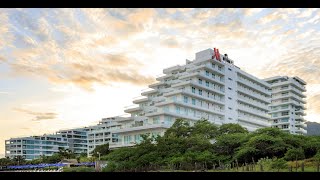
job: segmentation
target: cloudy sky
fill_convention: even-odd
[[[218,47],[221,53],[227,53],[237,66],[246,71],[261,78],[279,75],[298,76],[307,81],[307,120],[320,122],[320,9],[0,9],[0,154],[4,154],[4,140],[14,136],[36,135],[53,132],[59,129],[91,125],[97,123],[101,118],[123,114],[124,107],[130,105],[133,98],[139,96],[142,90],[155,81],[155,77],[162,74],[162,69],[171,66],[185,63],[185,59],[193,60],[196,52],[209,48]]]

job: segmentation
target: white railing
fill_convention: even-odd
[[[217,93],[224,93],[224,92],[223,88],[221,88],[215,87],[210,84],[208,88],[208,86],[206,86],[205,81],[204,82],[203,80],[201,85],[197,80],[191,80],[193,81],[189,81],[192,83],[202,87],[209,90],[214,90],[219,92]]]
[[[181,90],[177,90],[179,91],[188,93],[193,95],[199,98],[205,99],[208,100],[212,100],[217,101],[221,103],[225,103],[224,102],[222,98],[214,97],[210,94],[209,97],[207,96],[200,95],[192,92],[191,90],[187,89],[179,89]]]
[[[239,110],[243,110],[256,115],[257,116],[263,117],[269,119],[270,119],[270,117],[267,113],[260,111],[258,111],[254,109],[239,105],[239,107],[238,105]]]
[[[248,86],[265,94],[268,94],[269,96],[270,93],[267,89],[263,88],[260,86],[256,84],[252,84],[254,83],[246,79],[242,78],[238,76],[238,81],[241,82],[247,86]]]
[[[239,115],[238,117],[241,121],[245,121],[245,122],[253,124],[262,125],[268,127],[272,124],[270,123],[268,123],[267,121],[259,120],[255,119],[257,118],[252,118],[247,116]]]
[[[241,87],[243,86],[238,86],[238,90],[242,91],[240,92],[243,93],[249,96],[259,100],[261,101],[261,100],[268,103],[272,102],[269,100],[271,99],[266,98],[268,97],[263,96],[256,92],[254,92],[248,89]]]
[[[246,103],[255,105],[260,108],[266,110],[270,111],[268,110],[270,110],[268,106],[257,101],[251,100],[248,99],[243,97],[244,96],[238,96],[238,100],[239,99],[245,102]]]
[[[306,90],[305,86],[302,85],[295,81],[296,80],[290,79],[290,83],[292,83],[303,90],[304,92]]]

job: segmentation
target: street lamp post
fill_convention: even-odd
[[[99,156],[99,162],[100,160],[100,152],[97,152],[97,153]]]

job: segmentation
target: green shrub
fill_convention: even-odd
[[[278,170],[279,173],[280,169],[285,169],[287,166],[287,162],[282,158],[278,159],[275,159],[272,161],[271,168],[274,169]]]
[[[109,162],[106,167],[102,169],[102,172],[113,172],[117,171],[117,165],[113,162]]]
[[[46,167],[42,169],[46,170],[57,170],[59,168],[57,167]]]
[[[63,172],[95,172],[95,168],[91,167],[64,167],[63,170]]]
[[[273,159],[269,159],[267,156],[267,158],[263,158],[259,159],[257,163],[258,165],[262,165],[263,167],[264,171],[268,171],[271,170],[272,160]]]

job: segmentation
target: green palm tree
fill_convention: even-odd
[[[68,159],[72,158],[73,156],[74,158],[74,153],[69,149],[59,148],[59,150],[58,154],[62,157]]]
[[[18,156],[14,156],[13,160],[18,163],[17,164],[17,165],[21,165],[19,164],[21,163],[25,160],[23,156],[19,155]]]

